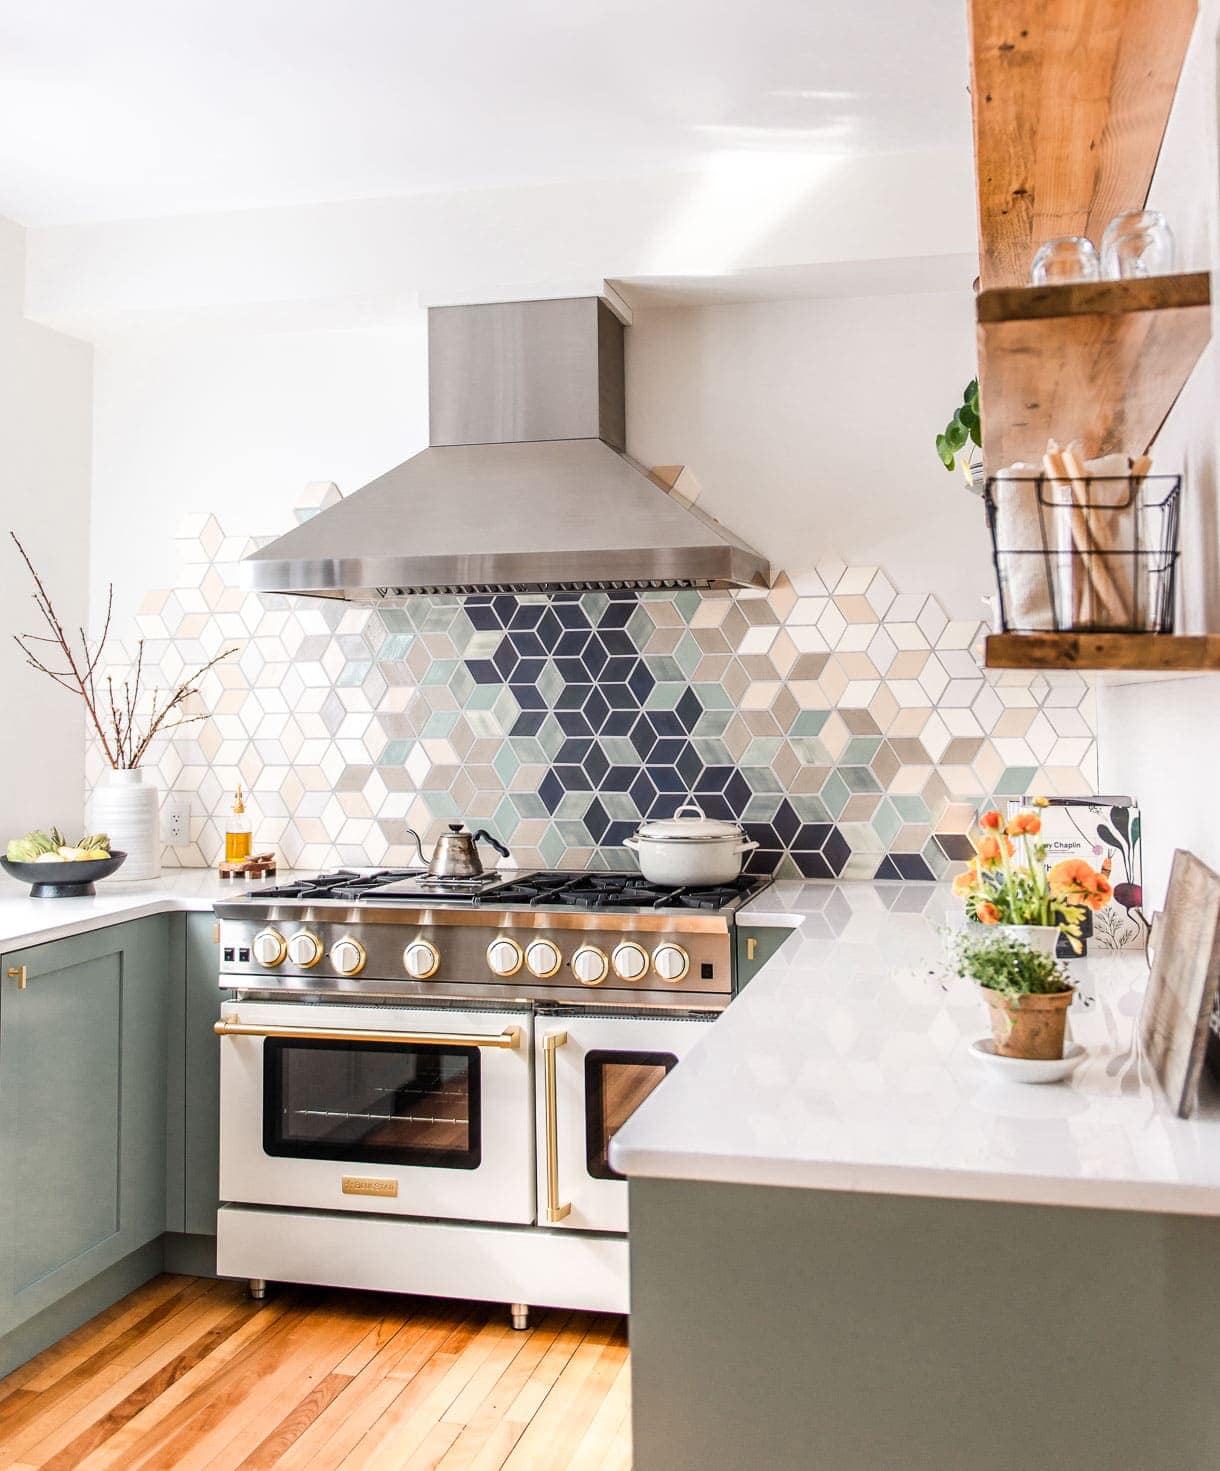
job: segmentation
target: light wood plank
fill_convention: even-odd
[[[987,288],[1027,282],[1033,253],[1039,243],[1055,236],[1083,234],[1098,242],[1110,217],[1145,202],[1197,10],[1196,0],[972,0],[970,6],[972,85],[982,285]]]
[[[985,661],[987,668],[1182,671],[1220,669],[1220,635],[1176,635],[1096,633],[991,634],[986,641]]]

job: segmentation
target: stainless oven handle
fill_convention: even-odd
[[[556,1050],[567,1043],[567,1033],[563,1031],[551,1031],[543,1036],[545,1113],[545,1136],[547,1179],[546,1222],[552,1224],[563,1220],[571,1211],[571,1203],[561,1203],[559,1197],[559,1181],[557,1067]]]
[[[467,1046],[506,1049],[519,1047],[521,1033],[518,1027],[509,1027],[496,1034],[384,1031],[267,1024],[262,1025],[243,1023],[237,1016],[215,1022],[213,1030],[219,1036],[234,1036],[315,1039],[334,1041],[373,1041],[400,1045]]]

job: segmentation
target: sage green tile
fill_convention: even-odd
[[[872,817],[870,825],[874,830],[883,848],[887,847],[905,821],[889,799],[885,799],[878,806]]]
[[[819,735],[827,720],[832,712],[828,710],[803,710],[798,713],[793,722],[789,732],[790,738],[801,737],[815,737]]]
[[[435,660],[425,672],[419,684],[430,687],[448,685],[457,665],[457,660]]]
[[[853,793],[879,793],[882,788],[876,776],[868,766],[842,765],[835,769]]]
[[[448,681],[449,687],[459,701],[464,704],[473,690],[477,687],[473,678],[464,664],[459,663]]]
[[[701,682],[690,686],[695,692],[706,712],[717,711],[733,711],[735,707],[729,692],[720,684]]]
[[[474,684],[470,691],[465,697],[463,703],[467,712],[476,711],[493,711],[502,691],[502,687],[497,685]]]
[[[509,745],[522,764],[529,765],[544,765],[548,763],[549,758],[541,743],[536,736],[509,737]]]
[[[931,814],[926,804],[922,798],[916,795],[891,795],[890,800],[904,824],[913,823],[926,823],[931,821]]]
[[[1020,797],[1027,793],[1034,786],[1038,768],[1034,766],[1014,766],[1005,769],[995,786],[994,793],[997,797]]]
[[[488,660],[494,655],[502,639],[502,633],[498,630],[473,630],[463,650],[463,657],[469,660]]]
[[[636,766],[641,764],[639,754],[627,736],[603,736],[598,743],[612,766]]]
[[[680,684],[685,690],[686,674],[675,658],[668,655],[644,655],[644,663],[658,684],[675,683]]]
[[[807,766],[828,766],[834,764],[829,751],[819,739],[802,737],[794,738],[789,736],[789,742],[798,758]]]
[[[507,787],[520,767],[521,762],[509,743],[505,743],[493,760],[492,765],[502,783]]]
[[[839,760],[843,766],[867,766],[876,754],[881,745],[881,737],[856,736],[850,739]]]
[[[696,736],[692,738],[691,744],[706,766],[723,766],[736,764],[723,741],[717,738]]]
[[[551,824],[546,830],[538,845],[543,861],[547,866],[556,867],[560,865],[568,845],[559,832],[555,824]]]
[[[778,793],[756,793],[748,800],[742,814],[742,820],[746,822],[768,822],[774,817],[778,809],[781,798]]]
[[[739,770],[753,793],[780,793],[784,789],[775,773],[769,765],[755,766],[743,766]]]
[[[674,681],[657,683],[647,697],[644,705],[644,709],[670,710],[675,708],[688,687],[684,681]]]
[[[612,791],[599,793],[601,803],[607,814],[612,820],[637,821],[641,815],[635,802],[629,793]]]
[[[462,819],[463,815],[459,810],[455,800],[448,791],[424,791],[420,795],[434,819],[447,822]]]
[[[626,626],[626,632],[637,648],[642,648],[655,630],[656,624],[642,603],[632,615]]]
[[[703,657],[702,651],[692,634],[688,632],[683,637],[674,651],[673,658],[681,669],[684,676],[689,680]]]
[[[520,816],[517,809],[507,796],[497,806],[493,817],[494,833],[505,845],[510,845],[520,821]]]
[[[732,708],[726,709],[708,709],[696,720],[693,733],[701,738],[718,738],[724,734],[735,713]]]
[[[673,601],[684,621],[689,623],[702,602],[701,595],[696,591],[687,589],[677,592],[674,596]]]
[[[748,742],[740,760],[741,766],[763,766],[770,765],[778,754],[783,744],[783,737],[755,737]]]
[[[548,659],[537,681],[537,688],[548,706],[553,706],[565,686],[565,682],[553,660]]]
[[[424,726],[422,734],[425,739],[443,739],[448,737],[455,728],[460,712],[450,711],[439,711],[433,713],[428,719]]]
[[[796,815],[805,823],[823,823],[832,821],[832,814],[820,796],[806,793],[789,794],[788,800]]]
[[[565,734],[553,716],[548,716],[538,733],[537,739],[548,760],[553,760],[566,740]]]
[[[507,732],[512,729],[521,712],[521,707],[509,688],[505,687],[500,689],[492,708],[502,728]],[[489,688],[498,689],[497,685]]]
[[[544,802],[538,793],[517,791],[510,794],[509,799],[522,819],[531,819],[546,818],[549,814]]]
[[[591,625],[596,627],[609,605],[609,598],[603,593],[589,593],[581,596],[579,602],[583,612]]]
[[[832,771],[826,780],[819,794],[832,818],[837,818],[850,796],[850,788],[837,771]]]

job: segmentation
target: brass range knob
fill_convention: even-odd
[[[581,984],[592,986],[601,984],[607,977],[609,970],[609,961],[604,951],[593,945],[582,945],[574,953],[572,959],[572,970]]]
[[[536,939],[527,946],[525,952],[525,962],[531,974],[540,979],[547,979],[557,974],[563,963],[562,953],[556,944],[546,939]]]
[[[406,946],[403,952],[403,963],[406,974],[415,979],[428,979],[436,973],[440,966],[440,953],[436,945],[430,941],[418,936]]]
[[[690,965],[689,955],[683,947],[675,943],[665,943],[656,948],[652,956],[653,967],[657,975],[664,981],[671,983],[680,982],[688,973]]]
[[[324,951],[323,943],[316,934],[302,930],[292,935],[287,942],[287,956],[294,966],[303,969],[314,968],[322,958]]]
[[[280,965],[287,955],[287,943],[282,935],[278,931],[268,928],[257,933],[251,943],[251,952],[255,961],[268,968],[274,968]]]
[[[353,937],[345,936],[336,941],[330,951],[330,960],[335,969],[340,975],[348,977],[355,976],[363,970],[367,960],[367,953],[362,943]]]

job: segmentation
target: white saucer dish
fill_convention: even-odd
[[[1030,1084],[1047,1084],[1061,1081],[1069,1076],[1084,1058],[1086,1050],[1080,1043],[1069,1043],[1061,1059],[1044,1060],[1013,1058],[997,1054],[992,1038],[983,1038],[971,1043],[970,1053],[996,1077],[1011,1082]]]

